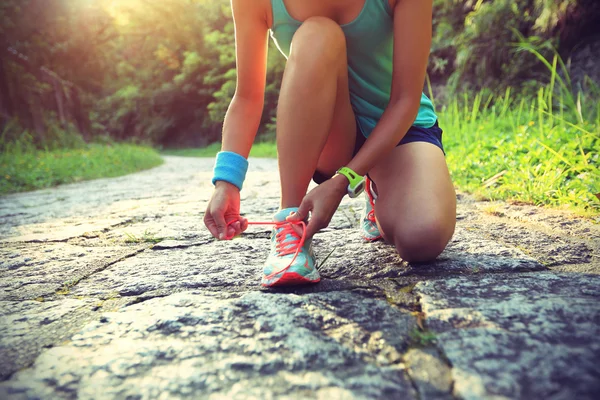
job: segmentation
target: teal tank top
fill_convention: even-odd
[[[340,26],[346,36],[349,79],[350,100],[364,137],[368,137],[383,113],[389,102],[391,90],[393,62],[393,15],[388,0],[365,0],[364,7],[356,19]],[[292,38],[301,23],[289,14],[282,0],[271,0],[273,15],[273,23],[270,33],[279,50],[287,59],[289,55]],[[419,111],[413,126],[428,128],[434,125],[437,119],[432,103],[428,97],[422,94]]]

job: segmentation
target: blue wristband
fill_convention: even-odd
[[[214,174],[212,180],[213,185],[218,181],[226,181],[236,186],[241,191],[248,167],[248,161],[242,156],[234,152],[226,151],[222,151],[217,153],[216,162],[214,168]]]

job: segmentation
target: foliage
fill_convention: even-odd
[[[129,144],[115,144],[109,145],[91,144],[77,149],[37,150],[29,146],[12,146],[0,155],[0,194],[30,190],[48,187],[63,183],[68,183],[97,178],[118,176],[160,165],[162,160],[156,151],[150,148],[137,146]]]
[[[557,45],[556,28],[560,19],[574,8],[577,0],[434,0],[434,32],[430,68],[430,74],[434,77],[449,77],[451,91],[470,89],[490,88],[496,92],[502,91],[511,86],[520,86],[523,81],[545,79],[545,72],[534,57],[515,57],[513,42],[525,38],[542,53],[545,58],[551,55],[551,49]]]
[[[103,0],[73,2],[68,0],[7,0],[0,5],[0,45],[11,46],[28,57],[32,66],[46,68],[72,83],[82,95],[82,106],[90,118],[92,136],[108,134],[117,140],[135,138],[166,146],[203,146],[219,139],[223,119],[236,85],[233,25],[228,0],[171,0],[160,2],[133,0],[122,2]],[[551,47],[556,44],[562,20],[588,0],[434,0],[434,35],[429,73],[435,83],[449,79],[455,91],[487,88],[496,93],[510,86],[526,93],[536,94],[536,85],[528,80],[544,80],[546,75],[534,56],[515,56],[514,41],[526,41],[546,58],[552,55]],[[20,110],[37,107],[32,98],[43,97],[45,103],[52,103],[54,87],[19,64],[6,59],[4,64],[9,88]],[[272,139],[278,92],[285,60],[271,44],[265,98],[265,108],[259,135],[264,140]],[[57,124],[58,118],[48,113],[44,117],[44,129],[29,130],[39,148],[55,145],[52,137],[46,138],[40,133],[58,125],[62,131],[72,131],[71,127]],[[18,116],[22,126],[29,115],[22,112]],[[0,121],[0,129],[9,120]],[[585,15],[585,8],[576,12]],[[56,146],[65,146],[58,139]]]
[[[63,127],[57,120],[55,114],[49,114],[44,118],[47,128],[44,136],[38,136],[22,128],[17,119],[11,119],[6,122],[0,134],[0,150],[4,152],[16,147],[22,148],[51,150],[65,148],[80,148],[85,146],[85,142],[75,127],[71,124],[67,124]]]

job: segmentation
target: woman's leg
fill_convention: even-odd
[[[395,245],[400,256],[405,260],[411,262],[420,262],[431,261],[442,252],[453,235],[456,217],[456,197],[443,153],[437,146],[424,142],[412,142],[395,148],[390,155],[375,166],[369,173],[376,185],[378,197],[375,207],[375,214],[382,234],[387,241]]]
[[[293,37],[290,56],[287,62],[281,87],[277,113],[277,144],[282,193],[281,208],[298,207],[306,194],[310,181],[316,169],[325,174],[333,174],[337,169],[350,161],[355,143],[356,125],[349,95],[345,37],[340,27],[332,20],[322,17],[313,17],[305,21]]]
[[[282,193],[281,210],[273,216],[275,221],[284,221],[293,207],[298,207],[306,194],[309,183],[316,170],[326,175],[331,174],[351,159],[355,141],[355,119],[350,103],[348,84],[345,39],[340,27],[330,19],[320,17],[307,19],[293,36],[290,56],[285,68],[277,112],[277,144]],[[290,225],[277,227],[272,237],[272,247],[263,269],[262,286],[286,285],[318,282],[320,278],[316,267],[317,263],[311,248],[311,240],[305,241],[301,249],[293,246],[300,234]]]

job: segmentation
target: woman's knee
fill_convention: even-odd
[[[295,62],[302,62],[307,63],[316,61],[324,63],[338,62],[343,54],[345,59],[346,43],[344,34],[341,28],[337,23],[330,19],[325,17],[312,17],[305,20],[297,30],[292,40],[292,49],[288,61]]]
[[[453,235],[454,229],[454,223],[449,223],[442,218],[420,221],[418,224],[398,223],[387,229],[383,228],[384,232],[392,232],[385,235],[386,240],[395,245],[397,251],[403,260],[410,262],[425,262],[434,260],[438,255],[442,253]]]

